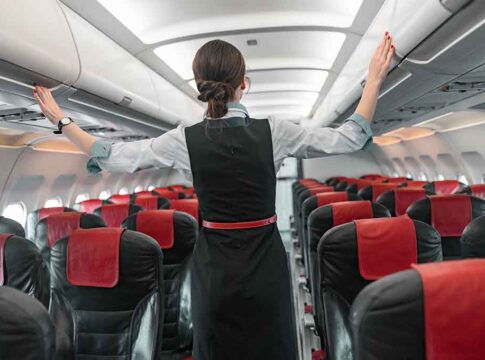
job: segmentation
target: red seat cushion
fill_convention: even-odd
[[[73,231],[79,228],[80,226],[81,213],[73,212],[67,212],[61,213],[53,214],[47,217],[47,244],[49,248],[52,248],[57,241],[62,238],[68,235]]]
[[[418,200],[425,198],[426,194],[424,189],[408,188],[400,188],[394,190],[395,204],[395,212],[397,216],[401,216],[406,214],[406,211],[409,206]]]
[[[327,192],[325,193],[319,193],[315,195],[317,200],[317,206],[319,207],[332,203],[337,202],[348,201],[348,193],[346,192]]]
[[[158,208],[158,201],[159,197],[158,196],[150,195],[137,195],[135,199],[134,203],[142,207],[146,210],[157,210]]]
[[[471,200],[468,195],[444,195],[440,196],[430,196],[431,214],[431,225],[439,232],[441,236],[448,237],[457,237],[461,236],[464,229],[472,220],[472,209]]]
[[[362,277],[367,280],[376,280],[387,275],[410,268],[411,264],[417,262],[417,239],[413,220],[406,216],[391,218],[363,219],[354,221],[356,227],[359,264],[359,270]]]
[[[421,278],[423,286],[426,360],[481,360],[485,358],[485,352],[483,346],[483,334],[485,334],[485,283],[485,260],[462,260],[460,261],[449,261],[438,263],[419,265],[414,266]]]
[[[121,194],[114,194],[116,195],[112,195],[109,199],[112,203],[117,204],[129,204],[130,202],[130,198],[131,198],[129,194],[119,195]]]
[[[4,273],[4,250],[6,242],[9,238],[13,236],[13,234],[9,234],[4,233],[0,234],[0,286],[4,285],[5,278]]]
[[[63,211],[66,209],[63,207],[52,207],[48,208],[42,208],[38,210],[38,221],[39,221],[47,217],[52,214],[65,212]]]
[[[456,180],[444,180],[440,181],[435,181],[434,183],[435,193],[438,195],[444,195],[453,194],[460,189],[460,182]]]
[[[130,204],[108,204],[110,205],[105,205],[101,207],[101,216],[105,221],[108,227],[119,227],[124,219],[129,216],[129,210]]]
[[[331,204],[332,209],[333,225],[334,226],[340,225],[357,219],[365,219],[372,218],[373,214],[372,203],[369,201],[348,201],[346,202],[340,202]]]
[[[168,249],[173,247],[174,243],[174,216],[175,210],[153,210],[151,211],[143,211],[138,213],[136,217],[136,230],[145,234],[155,239],[162,249]]]
[[[95,209],[102,206],[103,204],[103,200],[99,199],[87,199],[89,200],[85,200],[79,203],[81,213],[82,212],[93,213]]]
[[[478,197],[485,200],[485,184],[476,184],[470,186],[471,194],[476,197]]]
[[[171,200],[170,203],[170,209],[172,209],[190,214],[191,215],[195,218],[197,222],[199,221],[198,200],[196,199],[182,199],[178,200]]]
[[[96,229],[80,229],[73,232],[68,240],[66,272],[69,283],[76,286],[84,286],[110,288],[115,287],[119,280],[119,257],[121,236],[124,229],[114,228],[98,228]]]

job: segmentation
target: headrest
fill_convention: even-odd
[[[117,285],[119,278],[119,265],[120,243],[123,229],[117,228],[99,228],[95,229],[80,229],[73,232],[69,238],[67,248],[66,273],[68,281],[71,285],[108,288],[112,288]]]
[[[391,183],[395,183],[400,184],[404,182],[408,181],[408,178],[404,177],[392,177],[394,178],[389,178],[385,180],[386,182]]]
[[[377,174],[369,174],[361,176],[361,179],[374,181],[379,180],[383,180],[387,179],[387,177]]]
[[[136,230],[145,234],[155,239],[162,249],[171,249],[174,245],[174,216],[175,210],[151,210],[149,211],[142,211],[136,214]]]
[[[464,229],[472,221],[472,205],[469,195],[454,195],[430,196],[431,216],[431,225],[439,232],[442,237],[452,237],[461,236]]]
[[[302,178],[304,179],[300,179],[299,178],[298,183],[302,185],[314,183],[318,183],[318,181],[314,179],[306,178]]]
[[[465,229],[460,240],[461,244],[461,254],[463,258],[472,258],[476,257],[481,258],[485,258],[485,214],[474,219]]]
[[[363,180],[359,179],[351,184],[350,182],[346,189],[348,191],[357,192],[364,188],[364,187],[372,185],[374,182],[370,180]]]
[[[395,208],[395,212],[396,216],[400,216],[405,215],[408,207],[416,201],[422,199],[426,197],[426,193],[424,189],[405,188],[393,189],[394,196]]]
[[[310,192],[310,195],[314,195],[318,193],[331,192],[335,191],[333,190],[335,189],[331,186],[319,186],[315,187],[312,187],[307,190]]]
[[[124,195],[118,194],[114,194],[116,195],[112,195],[109,199],[113,204],[129,204],[131,200],[131,196],[128,194],[122,194]]]
[[[410,187],[422,187],[428,183],[427,181],[422,181],[408,180],[405,182],[405,186]]]
[[[318,207],[326,205],[332,203],[337,202],[348,201],[349,199],[348,193],[344,192],[327,192],[325,193],[319,193],[315,195],[317,200],[317,205]]]
[[[351,221],[359,219],[368,219],[373,217],[373,212],[372,203],[369,201],[349,201],[347,202],[342,202],[331,204],[332,210],[333,222],[333,226],[335,226],[350,222]]]
[[[4,250],[6,242],[9,238],[13,236],[13,234],[7,234],[4,233],[0,234],[0,286],[3,286],[5,278],[4,275]]]
[[[153,190],[155,192],[164,198],[171,200],[180,198],[179,197],[179,193],[175,191],[173,191],[167,188],[157,188]]]
[[[152,192],[147,190],[143,191],[139,191],[134,194],[138,196],[143,196],[148,195],[148,196],[152,195]]]
[[[70,234],[74,230],[78,229],[80,226],[81,213],[73,212],[67,212],[61,213],[53,214],[47,217],[47,244],[50,249],[59,239],[60,239]]]
[[[79,211],[83,212],[92,213],[93,213],[95,209],[102,206],[105,202],[104,200],[98,199],[89,199],[83,201],[78,204]]]
[[[170,189],[173,191],[181,191],[187,188],[183,185],[170,185],[169,188]]]
[[[49,216],[49,215],[57,213],[61,213],[65,211],[65,207],[52,207],[48,208],[41,208],[37,210],[37,214],[38,220],[39,221]]]
[[[476,184],[474,185],[470,185],[471,195],[485,200],[485,184]]]
[[[372,187],[372,201],[376,201],[379,196],[385,192],[397,188],[399,184],[391,183],[384,183],[380,184],[373,184]]]
[[[438,195],[446,195],[453,194],[459,190],[461,186],[460,182],[456,180],[444,180],[440,181],[435,181],[433,182],[435,191],[434,192]]]
[[[189,187],[191,188],[181,189],[183,190],[179,191],[187,196],[191,196],[194,195],[194,189],[193,187]]]
[[[479,360],[485,358],[485,352],[482,345],[485,329],[485,308],[483,304],[485,300],[485,260],[462,260],[414,266],[415,270],[419,273],[422,283],[424,303],[425,336],[426,360],[452,360],[456,359]]]
[[[121,223],[125,218],[129,216],[129,212],[130,206],[129,204],[108,204],[110,205],[105,205],[100,208],[100,215],[106,223],[108,227],[119,227]]]
[[[25,233],[24,229],[21,224],[16,221],[6,217],[0,216],[0,233],[7,233],[14,234],[21,237],[25,237]]]
[[[134,203],[142,207],[146,210],[157,210],[158,208],[158,203],[159,197],[154,195],[136,195]]]
[[[170,203],[170,209],[175,209],[173,210],[181,211],[187,213],[191,215],[195,218],[198,223],[199,221],[199,217],[198,200],[196,199],[180,199],[178,200],[171,200]]]
[[[367,280],[375,280],[392,273],[404,270],[409,268],[411,264],[417,262],[417,241],[415,228],[413,220],[406,216],[405,217],[354,220],[356,228],[359,263],[359,270],[362,277]]]

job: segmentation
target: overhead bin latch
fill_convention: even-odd
[[[129,107],[132,102],[132,99],[129,97],[125,96],[119,103],[119,105],[125,107]]]
[[[440,2],[444,8],[445,8],[452,13],[455,13],[468,4],[475,0],[440,0]]]

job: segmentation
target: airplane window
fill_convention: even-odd
[[[461,175],[459,176],[458,176],[457,180],[465,184],[466,185],[470,184],[469,183],[466,176],[462,175]]]
[[[442,174],[438,174],[437,180],[438,179],[440,181],[445,180],[445,178]]]
[[[47,208],[54,207],[58,207],[62,206],[62,200],[58,197],[53,198],[49,199],[45,202],[44,207]]]
[[[6,206],[2,213],[2,216],[13,220],[18,222],[19,223],[23,226],[25,226],[26,218],[27,212],[26,214],[26,209],[25,205],[21,202],[15,202],[17,203],[12,203]]]
[[[121,195],[125,195],[129,193],[129,192],[128,188],[124,187],[120,189],[118,193]]]
[[[77,195],[75,199],[75,203],[79,203],[81,202],[89,199],[89,197],[87,193],[83,193],[78,195]]]
[[[108,190],[104,190],[102,191],[101,191],[98,197],[99,199],[104,200],[108,199],[111,195],[111,192]]]
[[[135,187],[134,192],[144,191],[142,190],[144,190],[143,186],[139,185]]]
[[[149,185],[147,189],[149,190],[147,191],[151,191],[156,187],[152,185],[151,185],[150,186]]]

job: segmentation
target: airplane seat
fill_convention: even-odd
[[[94,214],[102,218],[105,222],[108,227],[120,227],[120,226],[124,219],[133,214],[143,210],[143,208],[137,205],[133,204],[108,204],[95,209]]]
[[[56,213],[71,212],[76,212],[76,210],[68,207],[52,207],[48,208],[41,208],[34,211],[29,214],[27,218],[26,233],[26,237],[30,240],[34,241],[35,237],[36,237],[35,230],[38,222],[43,219],[51,215]]]
[[[485,214],[473,220],[465,229],[460,239],[461,248],[461,252],[462,258],[485,258]]]
[[[347,178],[344,176],[334,176],[329,178],[324,182],[324,185],[330,186],[334,186],[339,182]]]
[[[154,195],[160,196],[166,199],[171,200],[182,199],[186,197],[186,196],[183,192],[179,192],[171,190],[168,188],[155,188],[152,192],[153,196]]]
[[[398,188],[387,191],[381,194],[376,201],[378,203],[386,207],[390,212],[393,217],[405,215],[408,207],[412,204],[417,201],[433,194],[421,188],[404,187],[402,188]]]
[[[139,191],[132,194],[132,195],[137,196],[141,196],[152,195],[152,191],[146,190],[142,190],[144,191]]]
[[[200,223],[201,219],[199,208],[198,201],[197,199],[178,199],[176,200],[171,200],[169,205],[169,209],[180,211],[190,215],[195,219],[198,224]]]
[[[358,194],[358,193],[361,189],[374,183],[374,181],[361,179],[358,179],[354,182],[352,182],[348,184],[345,190],[346,191],[350,193]]]
[[[309,270],[308,274],[309,278],[317,332],[323,337],[323,325],[320,321],[323,311],[320,300],[320,287],[317,281],[319,268],[318,267],[317,251],[318,245],[322,237],[327,231],[336,226],[344,224],[357,219],[376,218],[390,217],[389,211],[381,205],[369,201],[355,200],[354,201],[335,203],[320,207],[311,212],[308,219],[308,248]],[[357,197],[354,193],[350,195]]]
[[[40,250],[42,255],[47,262],[50,263],[50,251],[56,242],[62,238],[69,235],[73,231],[79,228],[89,228],[106,227],[106,222],[100,217],[93,214],[73,212],[63,213],[53,214],[43,219],[37,224],[34,242]]]
[[[35,298],[47,307],[49,302],[49,269],[47,264],[42,257],[38,248],[30,241],[22,237],[12,234],[0,234],[0,286],[6,286],[14,288],[27,294]]]
[[[93,199],[89,199],[80,202],[74,205],[73,207],[76,211],[89,213],[93,213],[95,209],[104,205],[113,203],[109,200]]]
[[[129,194],[114,194],[109,197],[110,202],[114,204],[129,204],[131,201],[131,195]]]
[[[297,220],[297,228],[299,240],[301,243],[304,230],[302,223],[302,206],[305,200],[311,196],[322,193],[333,192],[336,190],[331,186],[324,186],[318,185],[302,189],[301,191],[297,192],[297,196],[295,204],[295,217]]]
[[[138,359],[158,359],[160,354],[164,305],[162,296],[163,286],[163,257],[162,252],[156,241],[144,234],[119,228],[76,229],[71,235],[56,242],[51,251],[51,302],[49,311],[56,328],[57,357],[64,359],[109,359],[113,360]]]
[[[392,183],[400,185],[407,182],[408,181],[412,181],[412,179],[405,177],[391,177],[381,181],[384,183]]]
[[[163,251],[164,263],[165,311],[163,330],[162,357],[169,355],[190,353],[192,345],[192,323],[190,301],[190,264],[194,247],[198,234],[198,224],[192,217],[185,213],[173,210],[151,210],[137,213],[128,217],[123,223],[123,227],[132,230],[138,231],[150,236],[157,241]]]
[[[465,184],[462,183],[457,180],[442,180],[438,181],[429,182],[422,187],[426,190],[436,194],[437,195],[449,195],[454,194],[461,191],[465,188]]]
[[[160,196],[152,195],[133,195],[132,198],[132,203],[141,207],[145,210],[149,210],[166,209],[169,207],[169,200]]]
[[[382,181],[388,179],[388,177],[378,174],[367,174],[361,176],[360,179],[374,181]]]
[[[21,237],[25,237],[25,231],[22,225],[16,221],[2,216],[0,216],[0,234],[6,233],[10,234],[14,234]]]
[[[442,240],[443,254],[446,259],[457,259],[461,257],[460,238],[466,226],[474,219],[485,214],[485,200],[462,194],[456,194],[454,195],[441,195],[431,196],[425,199],[419,200],[410,206],[407,210],[407,215],[414,219],[424,222],[433,226],[441,236]]]
[[[303,261],[305,266],[305,272],[308,279],[310,278],[309,271],[310,273],[309,262],[308,229],[307,227],[309,215],[317,208],[333,203],[345,201],[353,201],[362,200],[357,195],[344,192],[327,192],[323,193],[319,193],[311,196],[304,201],[302,205],[302,214],[301,219],[302,227],[302,232],[301,236]],[[307,284],[311,289],[311,283]]]
[[[474,196],[485,200],[485,184],[473,184],[475,185],[470,185],[465,187],[460,193],[462,193]]]
[[[334,185],[335,192],[336,191],[346,191],[346,190],[349,185],[357,183],[359,180],[360,179],[352,178],[346,178]]]
[[[188,188],[187,186],[178,184],[172,184],[174,185],[169,185],[168,188],[173,191],[179,192],[184,190]]]
[[[398,360],[462,359],[477,360],[485,358],[485,351],[482,345],[485,331],[485,309],[482,305],[485,301],[485,259],[453,261],[413,266],[414,269],[406,270],[383,278],[364,288],[352,305],[350,312],[350,321],[355,360],[389,359]]]
[[[34,360],[50,360],[55,359],[55,331],[54,326],[45,307],[40,302],[16,289],[7,287],[0,287],[0,358],[6,360],[11,359]]]
[[[427,181],[409,180],[401,184],[401,187],[406,187],[421,188],[428,183]]]
[[[351,305],[359,292],[372,282],[387,275],[409,269],[413,263],[425,263],[443,260],[439,234],[431,226],[404,216],[392,218],[366,219],[357,220],[333,228],[324,235],[318,246],[318,257],[319,269],[317,281],[320,285],[323,317],[320,321],[324,326],[324,335],[326,350],[330,359],[345,359],[356,358],[352,351],[351,336],[348,319]]]
[[[362,199],[371,201],[376,202],[376,201],[380,195],[387,191],[395,189],[399,187],[399,184],[395,183],[377,183],[379,184],[374,184],[362,187],[361,190],[359,190],[358,194]]]

